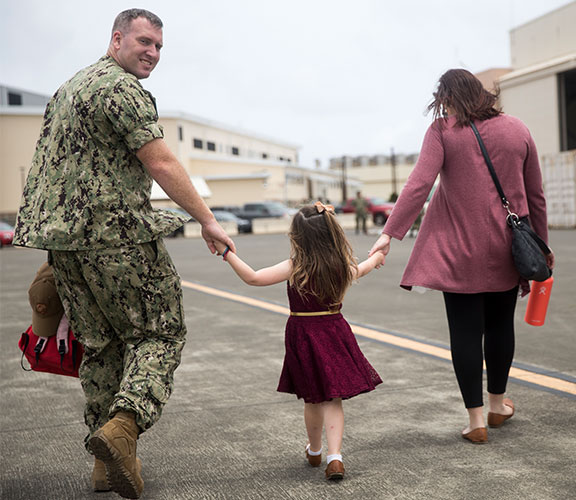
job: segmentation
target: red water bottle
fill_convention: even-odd
[[[554,279],[552,275],[551,277],[544,281],[543,282],[533,281],[526,311],[525,320],[528,324],[535,326],[542,326],[544,323]]]

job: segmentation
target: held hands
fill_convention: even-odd
[[[376,261],[375,268],[378,269],[385,263],[385,255],[382,251],[378,251],[373,254],[373,255],[376,259]]]
[[[202,236],[206,242],[207,245],[212,254],[217,252],[222,253],[225,249],[227,245],[233,253],[236,251],[233,240],[227,235],[218,222],[214,219],[202,227]],[[217,249],[222,248],[222,251]]]
[[[226,249],[226,245],[223,243],[219,241],[216,241],[215,244],[216,251],[217,255],[221,255],[225,250]]]
[[[383,233],[374,244],[369,253],[369,258],[377,252],[381,252],[385,256],[390,252],[390,246],[391,238],[388,234]]]

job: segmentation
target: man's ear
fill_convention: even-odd
[[[114,47],[116,50],[119,49],[121,40],[123,35],[122,34],[121,32],[117,30],[112,35],[112,37],[111,42]]]

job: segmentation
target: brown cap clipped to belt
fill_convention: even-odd
[[[49,337],[55,335],[60,321],[64,313],[64,310],[60,299],[58,295],[52,270],[52,268],[48,263],[44,263],[37,272],[36,276],[29,289],[29,299],[32,310],[32,327],[35,334],[42,337]]]

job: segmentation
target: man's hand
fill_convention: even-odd
[[[206,242],[207,245],[212,254],[217,253],[215,252],[222,253],[227,245],[234,254],[236,252],[235,245],[233,241],[226,233],[215,219],[202,226],[202,236]]]
[[[223,243],[217,240],[214,240],[214,244],[217,251],[217,255],[222,255],[226,249],[226,245]]]

